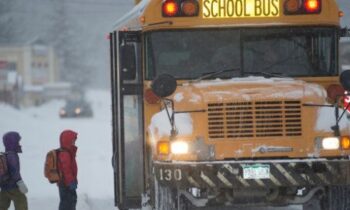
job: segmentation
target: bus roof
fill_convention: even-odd
[[[287,0],[254,0],[257,1],[271,1],[278,5],[278,15],[273,16],[269,15],[257,17],[253,17],[249,15],[245,15],[228,17],[228,13],[234,14],[234,10],[229,10],[225,11],[226,17],[216,17],[208,15],[213,7],[219,7],[217,2],[221,2],[225,6],[219,5],[221,9],[226,6],[229,7],[238,2],[244,2],[252,0],[198,0],[199,4],[199,11],[198,16],[186,17],[163,17],[162,12],[162,8],[163,0],[142,0],[129,12],[120,19],[114,24],[114,30],[141,30],[143,31],[161,29],[190,28],[230,27],[247,27],[292,26],[309,26],[313,25],[322,26],[339,26],[339,10],[335,0],[319,0],[321,3],[321,10],[319,14],[304,14],[286,15],[284,12],[284,5]],[[245,13],[244,10],[241,14]]]

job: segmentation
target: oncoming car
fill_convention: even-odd
[[[59,112],[59,116],[62,118],[77,117],[92,117],[93,115],[92,109],[89,103],[83,100],[67,100],[65,106],[61,108]]]

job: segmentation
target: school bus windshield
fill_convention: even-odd
[[[145,37],[146,41],[146,79],[152,80],[155,76],[166,73],[172,75],[178,79],[195,79],[209,73],[221,71],[227,69],[232,69],[239,68],[240,71],[225,72],[214,77],[227,78],[254,75],[263,75],[288,76],[292,77],[303,76],[332,76],[336,75],[338,70],[336,65],[337,55],[337,48],[336,43],[337,35],[336,28],[330,27],[321,27],[317,28],[313,27],[289,27],[286,28],[214,29],[181,30],[161,31],[154,31],[146,33]]]

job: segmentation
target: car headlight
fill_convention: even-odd
[[[322,149],[329,150],[334,150],[339,149],[340,145],[340,143],[339,138],[335,137],[326,137],[322,139]]]
[[[61,109],[59,113],[61,115],[65,115],[66,113],[67,112],[63,109]]]
[[[75,110],[75,114],[80,114],[81,113],[81,109],[80,108],[76,108]]]
[[[189,146],[187,142],[181,141],[173,141],[175,142],[171,142],[171,153],[174,154],[187,154],[189,150]]]

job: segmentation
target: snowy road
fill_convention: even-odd
[[[91,100],[94,111],[94,117],[83,119],[60,119],[58,115],[59,108],[64,105],[64,101],[54,101],[39,107],[17,110],[0,103],[0,136],[10,130],[16,130],[21,134],[22,138],[21,142],[23,151],[20,155],[22,176],[29,189],[28,200],[30,210],[54,210],[58,208],[58,192],[57,187],[46,180],[43,174],[45,156],[48,151],[59,146],[59,135],[62,130],[67,129],[72,129],[78,132],[78,137],[77,144],[78,148],[77,159],[79,167],[79,172],[78,177],[79,181],[78,190],[78,206],[77,210],[110,210],[114,209],[113,174],[111,163],[112,150],[111,145],[111,131],[110,96],[108,91],[91,91],[88,96],[90,102]],[[0,151],[5,151],[1,142]]]
[[[78,151],[77,157],[79,168],[78,205],[77,210],[115,210],[114,204],[113,181],[113,173],[111,165],[111,156],[112,152],[111,143],[111,128],[110,97],[108,91],[90,91],[88,97],[94,110],[94,117],[85,119],[60,119],[58,116],[58,110],[64,104],[63,101],[54,101],[40,107],[25,109],[19,111],[0,103],[0,136],[10,130],[15,130],[21,133],[22,139],[23,154],[20,155],[23,179],[29,187],[28,200],[30,210],[54,210],[58,208],[58,191],[56,186],[48,183],[43,174],[43,168],[46,152],[54,148],[58,148],[58,138],[61,131],[68,128],[79,132],[77,141]],[[238,208],[241,210],[302,210],[297,206],[290,207],[270,208]],[[0,151],[4,150],[1,143]],[[219,210],[216,208],[204,210]],[[228,208],[221,210],[228,210]]]

